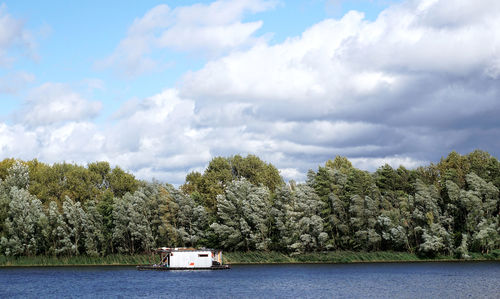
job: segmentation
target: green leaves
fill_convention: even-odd
[[[42,237],[40,224],[40,220],[44,215],[41,203],[38,199],[29,194],[26,190],[19,189],[15,186],[10,189],[9,195],[10,199],[8,216],[5,220],[4,227],[5,231],[5,235],[2,239],[2,248],[6,255],[35,255],[42,247]]]
[[[185,192],[189,194],[196,193],[200,195],[205,206],[214,214],[217,212],[217,196],[223,194],[232,181],[244,178],[252,184],[256,186],[266,186],[272,193],[278,187],[282,185],[283,181],[279,174],[279,171],[272,165],[266,163],[259,158],[253,155],[249,155],[244,158],[238,155],[228,158],[216,157],[211,160],[207,168],[203,174],[193,172],[187,175],[185,184],[180,188]]]
[[[253,185],[246,179],[242,179],[234,181],[227,187],[225,195],[219,195],[217,198],[217,221],[210,226],[218,237],[219,241],[223,248],[234,250],[255,250],[253,249],[265,250],[269,248],[270,242],[270,233],[268,225],[269,221],[271,207],[269,190],[264,187],[257,187]]]
[[[113,222],[114,226],[113,233],[113,242],[120,252],[133,254],[139,252],[149,252],[154,246],[154,239],[151,228],[151,210],[148,209],[150,199],[144,194],[143,190],[138,190],[132,194],[128,193],[120,200],[116,200],[113,206]]]
[[[309,170],[306,183],[284,184],[276,168],[251,155],[244,157],[214,158],[203,173],[193,172],[186,177],[186,183],[178,189],[168,184],[140,182],[118,167],[112,169],[107,161],[91,163],[86,167],[64,163],[47,165],[36,160],[25,162],[9,159],[0,162],[0,253],[6,255],[105,255],[117,252],[130,254],[147,252],[156,246],[199,247],[206,246],[231,250],[275,250],[293,254],[329,250],[391,250],[415,252],[425,256],[452,254],[466,259],[474,251],[488,252],[500,248],[500,202],[499,198],[500,164],[497,159],[484,152],[477,151],[465,156],[453,152],[438,164],[411,170],[384,165],[372,174],[355,168],[344,156],[327,162],[316,171]]]

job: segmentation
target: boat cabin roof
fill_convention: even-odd
[[[188,248],[184,247],[176,248],[163,247],[156,249],[157,254],[158,253],[183,252],[201,252],[199,251],[206,252],[220,252],[220,250],[213,249],[207,248]]]

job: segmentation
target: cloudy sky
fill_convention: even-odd
[[[144,180],[153,178],[180,185],[190,170],[202,171],[212,157],[254,154],[277,166],[285,179],[304,180],[305,173],[337,155],[347,156],[357,167],[371,171],[386,163],[411,167],[437,161],[452,150],[465,154],[479,147],[498,157],[500,150],[500,0],[410,0],[406,1],[372,0],[308,0],[298,1],[249,0],[187,1],[19,1],[0,3],[0,158],[38,159],[50,163],[66,161],[82,164],[103,159],[128,170]]]

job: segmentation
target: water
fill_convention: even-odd
[[[500,298],[500,262],[479,262],[477,263],[423,263],[367,264],[307,265],[261,265],[233,266],[232,270],[212,271],[138,271],[133,267],[74,267],[30,268],[0,268],[0,297],[33,298],[83,297],[94,298],[165,297],[186,298],[199,297],[222,298],[275,298],[279,297],[302,298],[395,298]]]

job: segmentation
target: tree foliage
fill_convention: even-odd
[[[211,226],[217,236],[222,247],[227,249],[242,250],[248,250],[255,249],[264,250],[268,249],[270,243],[268,221],[269,223],[270,201],[270,197],[269,190],[265,187],[259,187],[252,185],[247,179],[242,179],[231,182],[228,187],[225,195],[218,195],[217,200],[217,222],[213,223]]]
[[[203,173],[191,172],[180,189],[165,183],[139,181],[119,167],[112,168],[107,162],[96,162],[83,166],[65,163],[47,164],[34,160],[26,162],[13,159],[0,160],[0,254],[13,256],[46,254],[59,256],[145,253],[158,246],[214,247],[229,250],[275,250],[292,254],[330,250],[388,250],[413,252],[430,257],[443,254],[466,258],[473,252],[489,252],[500,248],[500,162],[484,151],[474,151],[466,156],[453,152],[439,162],[412,170],[384,165],[372,173],[355,168],[347,158],[338,156],[319,167],[316,171],[310,170],[304,183],[284,183],[276,168],[253,155],[214,158]]]
[[[266,163],[256,156],[250,155],[243,157],[238,155],[227,158],[216,157],[211,160],[203,174],[197,172],[193,172],[187,175],[185,184],[180,188],[185,192],[189,194],[197,194],[208,209],[214,213],[217,211],[217,196],[223,194],[226,188],[232,181],[244,178],[254,185],[267,187],[272,192],[283,183],[278,171],[273,165]]]

